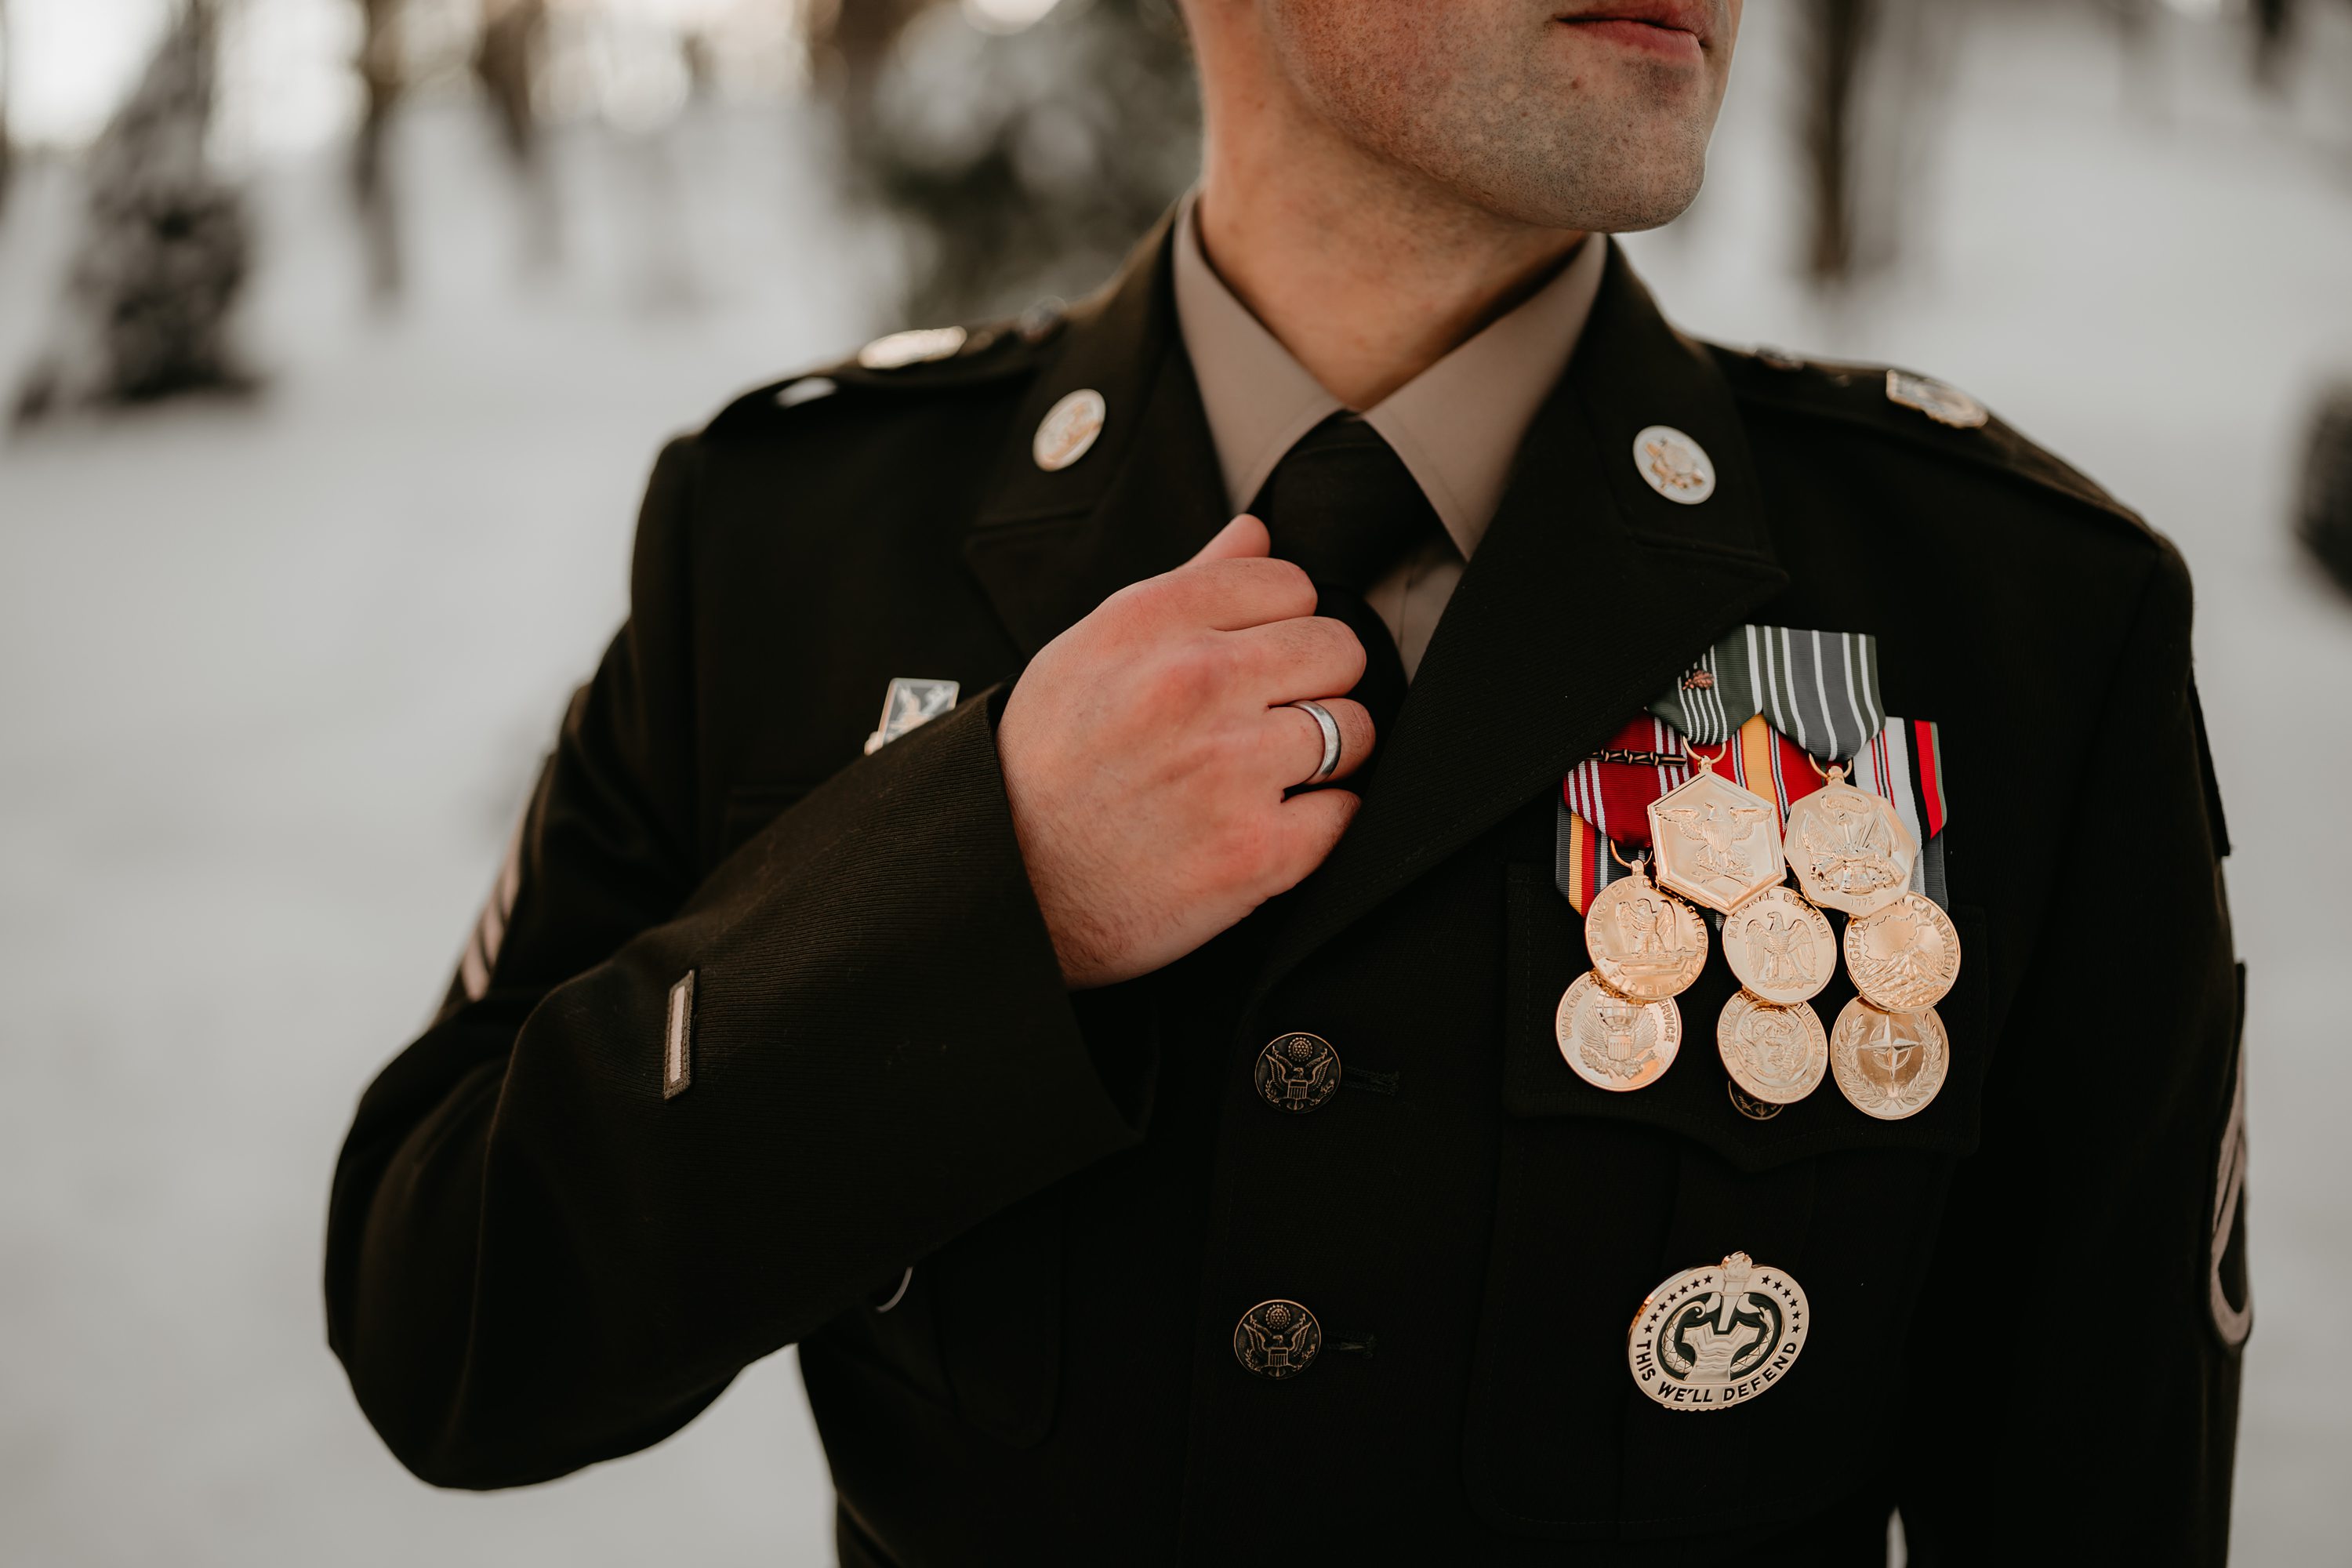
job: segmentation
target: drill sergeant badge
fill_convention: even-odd
[[[1811,1317],[1804,1292],[1795,1280],[1771,1268],[1756,1266],[1747,1254],[1736,1252],[1717,1265],[1685,1270],[1664,1280],[1645,1299],[1629,1332],[1627,1360],[1635,1384],[1649,1398],[1671,1411],[1724,1410],[1759,1396],[1788,1374],[1803,1349]]]

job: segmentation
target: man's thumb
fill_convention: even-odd
[[[1206,543],[1193,558],[1194,563],[1223,559],[1267,556],[1270,552],[1270,538],[1265,524],[1254,516],[1244,513],[1234,518]]]

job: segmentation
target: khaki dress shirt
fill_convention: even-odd
[[[1517,447],[1542,401],[1563,374],[1595,299],[1605,259],[1605,244],[1587,242],[1547,285],[1361,415],[1390,444],[1422,487],[1444,531],[1412,552],[1368,592],[1368,601],[1395,638],[1408,679],[1416,670],[1439,618],[1501,501]],[[1232,291],[1211,266],[1198,234],[1195,192],[1181,205],[1173,253],[1173,285],[1180,331],[1196,375],[1230,503],[1236,512],[1247,506],[1296,441],[1345,406],[1314,377]]]

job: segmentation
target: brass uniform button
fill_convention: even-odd
[[[1106,400],[1097,390],[1084,387],[1067,395],[1055,403],[1040,422],[1033,438],[1033,458],[1040,470],[1057,472],[1076,463],[1089,451],[1103,430],[1108,414]]]
[[[951,358],[962,351],[968,339],[966,330],[958,326],[898,331],[871,342],[859,351],[856,363],[868,371],[891,371]]]
[[[1684,505],[1697,505],[1713,495],[1717,479],[1711,458],[1696,440],[1675,427],[1655,425],[1644,427],[1635,437],[1632,453],[1638,470],[1653,489],[1667,500]]]
[[[1277,1110],[1298,1114],[1313,1111],[1325,1104],[1340,1087],[1342,1069],[1339,1058],[1328,1042],[1316,1034],[1299,1032],[1279,1036],[1262,1049],[1255,1069],[1255,1082],[1261,1096]]]
[[[1323,1347],[1319,1322],[1308,1310],[1296,1301],[1276,1299],[1261,1302],[1245,1312],[1236,1325],[1232,1341],[1235,1356],[1245,1370],[1276,1382],[1294,1376],[1310,1366]]]
[[[1966,392],[1936,379],[1889,368],[1885,374],[1885,395],[1889,401],[1917,411],[1938,423],[1958,429],[1979,428],[1989,422],[1990,413],[1982,403]]]

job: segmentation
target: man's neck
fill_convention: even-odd
[[[1277,135],[1255,126],[1247,134],[1219,135],[1213,121],[1197,219],[1204,252],[1223,280],[1308,372],[1349,409],[1369,409],[1542,287],[1584,237],[1579,232],[1531,227],[1448,199],[1412,174],[1339,142],[1323,127],[1289,124]],[[1286,118],[1261,101],[1255,114]]]

